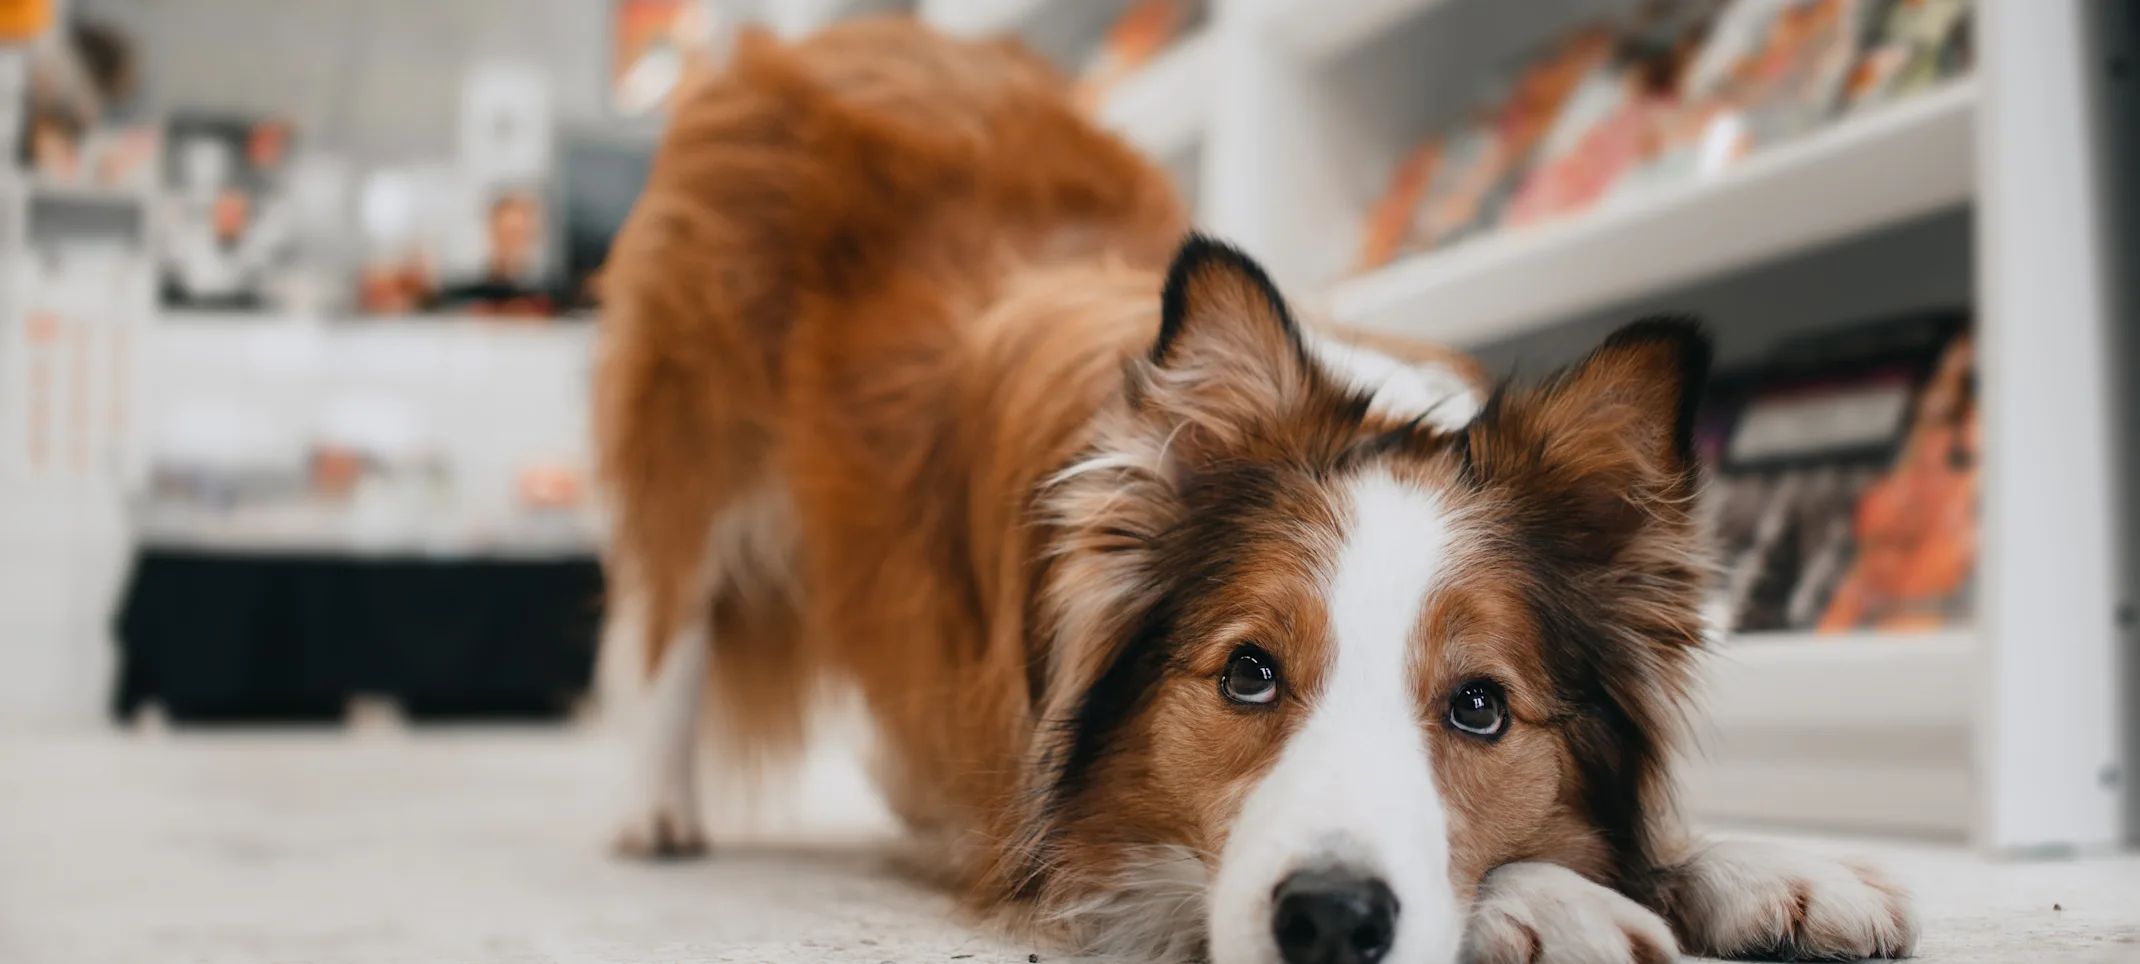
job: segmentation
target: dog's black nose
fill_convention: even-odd
[[[1297,872],[1285,878],[1273,892],[1273,933],[1285,964],[1374,964],[1382,959],[1394,943],[1398,903],[1388,887],[1381,879],[1340,870]]]

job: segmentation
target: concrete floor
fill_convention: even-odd
[[[796,790],[749,812],[730,806],[715,820],[716,858],[668,867],[621,864],[604,854],[616,760],[604,737],[577,732],[475,731],[421,734],[327,732],[0,737],[0,962],[11,964],[142,964],[148,962],[355,964],[699,964],[703,962],[1017,962],[1042,949],[985,935],[960,924],[947,900],[903,874],[886,823],[852,773],[831,762],[811,768]],[[2024,961],[2140,962],[2140,857],[1993,865],[1954,849],[1922,844],[1805,842],[1873,858],[1917,890],[1926,928],[1920,956],[1929,964]]]

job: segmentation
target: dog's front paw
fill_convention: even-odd
[[[1711,846],[1685,863],[1669,870],[1660,895],[1659,908],[1671,919],[1689,952],[1725,958],[1794,961],[1850,961],[1911,956],[1918,933],[1909,897],[1877,872],[1805,852],[1759,843],[1726,843]]]
[[[613,849],[626,858],[653,861],[680,860],[702,857],[707,851],[706,836],[697,814],[689,808],[677,806],[654,806],[635,813],[625,821],[616,836]]]
[[[1506,864],[1489,873],[1482,883],[1465,938],[1463,960],[1468,964],[1664,964],[1678,959],[1677,944],[1664,919],[1612,889],[1593,882],[1561,866],[1536,861]]]

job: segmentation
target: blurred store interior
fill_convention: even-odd
[[[589,480],[586,393],[600,317],[598,268],[645,175],[673,93],[713,69],[743,24],[796,36],[846,16],[913,15],[958,34],[1020,36],[1074,77],[1082,104],[1172,172],[1204,228],[1246,246],[1311,312],[1472,349],[1498,372],[1541,374],[1641,313],[1696,313],[1717,332],[1722,364],[1700,430],[1722,578],[1684,803],[1703,818],[1956,843],[1998,854],[2094,853],[2140,834],[2135,496],[2140,214],[2140,16],[2131,5],[2074,0],[676,0],[18,0],[0,8],[0,527],[0,727],[24,732],[333,729],[374,711],[419,734],[485,723],[572,731],[597,715],[601,513]]]

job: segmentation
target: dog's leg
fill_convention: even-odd
[[[695,620],[682,629],[663,654],[655,678],[643,694],[634,781],[625,823],[617,838],[617,849],[624,855],[646,859],[676,859],[703,855],[706,845],[696,786],[696,760],[702,695],[706,687],[711,639],[704,623]]]
[[[1678,959],[1677,943],[1668,924],[1655,913],[1610,888],[1591,881],[1559,865],[1542,862],[1516,862],[1494,869],[1481,883],[1464,939],[1462,959],[1466,964],[1667,964]]]
[[[1904,892],[1875,871],[1786,847],[1751,842],[1728,842],[1696,847],[1685,860],[1664,868],[1651,906],[1670,921],[1688,953],[1738,959],[1804,960],[1850,960],[1910,957],[1916,942],[1917,926],[1910,900]]]

